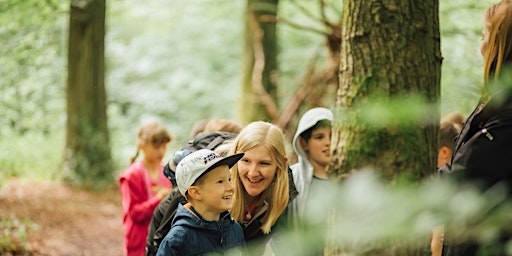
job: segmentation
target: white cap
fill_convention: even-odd
[[[181,160],[178,165],[176,169],[176,180],[180,193],[185,196],[188,189],[198,178],[219,166],[226,165],[230,168],[243,157],[244,153],[235,154],[224,158],[218,154],[211,150],[207,149],[200,149],[188,155]]]

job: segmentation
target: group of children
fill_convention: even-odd
[[[193,137],[203,137],[213,132],[221,133],[229,127],[241,128],[230,131],[234,138],[216,146],[201,145],[199,150],[183,150],[175,153],[179,156],[166,167],[161,164],[167,143],[172,139],[170,135],[162,136],[163,126],[157,122],[140,127],[137,148],[144,153],[141,162],[134,162],[135,156],[130,167],[120,175],[119,182],[123,199],[125,238],[125,255],[197,255],[243,251],[253,255],[261,255],[270,250],[270,235],[285,227],[293,216],[302,216],[310,196],[328,180],[325,168],[330,159],[330,149],[332,112],[325,108],[312,108],[301,117],[293,142],[293,146],[299,161],[289,167],[283,130],[270,123],[261,121],[253,122],[242,128],[224,120],[223,122],[214,121],[204,122],[200,132],[194,132]],[[173,179],[175,184],[173,193],[172,188]]]
[[[326,168],[330,160],[331,130],[333,115],[331,110],[319,107],[311,109],[304,113],[299,121],[292,143],[293,150],[297,156],[297,162],[288,166],[283,132],[277,126],[264,122],[254,122],[244,127],[228,120],[213,120],[208,128],[207,122],[190,136],[195,136],[188,145],[204,149],[179,150],[165,168],[161,163],[168,143],[173,139],[160,123],[152,123],[142,126],[139,132],[137,153],[128,169],[120,175],[119,181],[123,198],[125,238],[125,255],[198,255],[215,252],[249,250],[257,256],[267,251],[270,231],[286,224],[296,228],[304,218],[317,217],[313,222],[316,227],[325,226],[325,217],[309,211],[318,200],[329,184]],[[438,167],[450,162],[455,138],[459,132],[460,122],[452,120],[442,120],[440,127],[440,139],[438,159]],[[434,237],[431,250],[439,251],[442,246],[442,239]],[[139,150],[144,153],[141,162],[135,162]],[[312,249],[307,254],[322,254],[321,249]],[[319,241],[325,238],[318,237]]]
[[[271,230],[275,233],[284,216],[296,220],[308,214],[306,205],[314,204],[317,193],[326,187],[327,176],[324,170],[330,158],[330,144],[332,112],[324,108],[314,108],[305,113],[299,122],[298,128],[293,140],[293,146],[299,161],[289,167],[285,146],[283,131],[276,126],[266,122],[253,122],[244,127],[227,147],[227,157],[210,149],[198,150],[194,152],[180,152],[175,175],[178,192],[170,194],[172,172],[166,177],[162,161],[167,145],[172,139],[168,132],[157,122],[140,128],[137,145],[138,149],[130,167],[120,175],[119,180],[123,206],[123,225],[125,229],[125,255],[142,255],[146,253],[145,245],[149,225],[155,219],[153,213],[166,214],[171,211],[154,211],[165,197],[184,198],[177,205],[169,232],[164,233],[161,244],[155,247],[157,255],[199,255],[208,253],[245,250],[256,243],[259,256],[265,251]],[[481,51],[484,58],[484,92],[477,106],[462,126],[445,123],[441,125],[441,135],[450,138],[457,134],[456,144],[450,139],[440,141],[438,160],[439,171],[465,181],[479,181],[482,191],[502,181],[511,186],[510,155],[512,116],[512,91],[499,82],[509,70],[512,59],[511,43],[512,35],[512,0],[502,0],[486,11]],[[457,247],[458,255],[474,255],[478,246],[468,244]],[[433,238],[432,254],[442,253],[442,239]],[[507,242],[511,234],[507,231],[499,231],[500,242]],[[142,161],[134,162],[140,149],[144,154]],[[440,241],[440,248],[434,246]],[[436,231],[434,236],[443,234]],[[507,193],[512,196],[512,188]]]

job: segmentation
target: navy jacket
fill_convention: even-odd
[[[178,255],[182,256],[193,255],[204,255],[214,253],[218,253],[222,254],[226,251],[231,250],[241,250],[245,245],[243,231],[240,225],[232,219],[228,211],[222,213],[219,221],[206,221],[195,211],[189,203],[179,205],[170,231],[163,240],[157,252],[157,256],[172,255]]]

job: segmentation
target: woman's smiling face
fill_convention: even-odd
[[[237,163],[238,167],[238,173],[242,183],[250,199],[255,199],[264,191],[269,187],[276,175],[277,168],[277,164],[274,162],[268,149],[261,144],[246,151],[244,157]]]

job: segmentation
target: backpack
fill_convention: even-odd
[[[148,236],[146,240],[146,255],[151,256],[156,255],[160,244],[171,228],[173,219],[178,208],[179,203],[186,201],[185,197],[178,191],[178,189],[175,177],[175,169],[180,160],[189,154],[200,149],[208,149],[213,150],[226,141],[234,139],[237,134],[225,132],[201,132],[194,139],[190,141],[180,150],[175,153],[169,163],[164,166],[164,175],[172,182],[173,190],[168,196],[159,203],[153,214],[148,231]]]
[[[177,187],[175,176],[175,171],[176,167],[180,160],[189,154],[200,149],[208,149],[213,150],[226,141],[234,139],[236,136],[236,134],[227,132],[200,132],[194,139],[190,141],[180,150],[174,153],[172,160],[164,166],[164,174],[172,183],[173,187]]]

